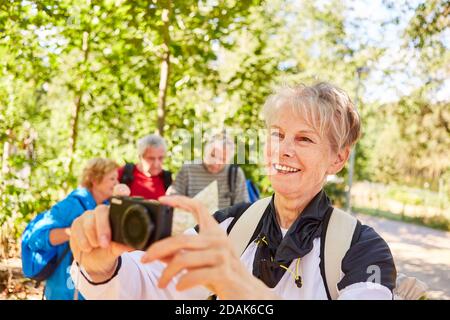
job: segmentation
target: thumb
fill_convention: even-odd
[[[127,252],[135,251],[135,249],[123,244],[115,242],[111,242],[111,253],[116,257],[118,257],[124,253]]]

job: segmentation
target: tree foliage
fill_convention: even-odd
[[[359,22],[347,20],[354,1],[228,0],[174,1],[90,0],[7,0],[0,3],[0,150],[2,161],[0,191],[0,223],[13,219],[20,225],[34,214],[47,208],[75,186],[81,169],[89,158],[99,156],[114,158],[119,162],[136,160],[135,143],[137,138],[151,132],[163,131],[169,145],[168,168],[177,171],[184,159],[179,151],[178,129],[192,132],[200,122],[208,130],[234,129],[239,133],[264,129],[260,111],[268,95],[281,83],[310,83],[321,80],[333,82],[355,96],[357,68],[366,65],[376,66],[388,52],[384,47],[364,38],[355,38],[348,27],[363,28]],[[365,103],[362,98],[369,88],[359,93],[364,135],[357,147],[356,178],[407,184],[420,184],[427,180],[436,187],[439,179],[449,179],[449,101],[434,98],[445,86],[449,75],[448,24],[449,2],[442,0],[429,0],[412,9],[406,2],[403,7],[414,12],[399,38],[404,49],[419,60],[417,71],[423,83],[411,93],[387,104]],[[269,183],[256,164],[245,164],[244,170],[265,192],[270,191]],[[404,65],[390,65],[387,70],[410,69],[406,60]],[[167,78],[162,80],[162,70],[167,67]]]

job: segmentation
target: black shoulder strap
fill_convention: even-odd
[[[66,256],[71,250],[70,249],[70,245],[68,244],[66,249],[63,252],[56,262],[55,266],[55,270],[57,269],[63,260]]]
[[[134,176],[133,173],[135,165],[132,163],[126,163],[124,169],[120,182],[125,184],[129,186],[133,181],[134,180]]]
[[[83,209],[85,211],[89,210],[88,209],[82,201],[81,199],[77,198],[76,198]]]
[[[44,281],[52,275],[53,273],[60,265],[69,252],[71,252],[69,243],[66,248],[64,250],[59,258],[52,265],[52,261],[41,271],[39,277],[37,278],[35,288],[39,287],[42,281]],[[42,301],[44,299],[45,293],[45,288],[43,291]]]
[[[228,170],[228,183],[230,198],[231,198],[230,203],[231,206],[234,205],[235,200],[236,196],[236,186],[237,180],[238,166],[234,164],[231,164]]]
[[[169,188],[172,183],[172,173],[169,171],[163,170],[163,179],[165,191]]]

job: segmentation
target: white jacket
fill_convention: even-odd
[[[144,252],[140,251],[135,251],[130,253],[126,253],[121,256],[121,265],[117,275],[104,284],[92,284],[88,274],[84,271],[80,271],[76,263],[72,264],[71,275],[75,283],[79,282],[79,290],[86,299],[131,299],[135,300],[142,299],[160,300],[164,299],[203,300],[207,299],[211,294],[205,287],[198,287],[183,291],[175,290],[177,279],[176,276],[165,289],[158,288],[157,284],[160,276],[165,268],[164,264],[158,261],[143,265],[140,260]],[[320,260],[320,238],[315,238],[312,250],[301,259],[299,266],[299,273],[303,280],[303,286],[298,288],[290,272],[285,273],[277,285],[271,290],[283,299],[306,300],[327,300],[326,290],[320,272],[319,264]],[[388,288],[380,284],[369,282],[360,282],[349,285],[340,291],[339,299],[383,299],[392,300],[392,294]],[[246,249],[241,257],[241,261],[251,274],[252,266],[257,246],[253,241]],[[234,218],[228,218],[219,225],[225,230]],[[289,268],[294,273],[297,260],[293,260]],[[190,229],[185,232],[193,236],[197,234],[194,229]]]

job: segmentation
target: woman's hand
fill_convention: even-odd
[[[70,246],[75,260],[83,266],[94,282],[102,282],[109,279],[113,274],[117,264],[117,260],[120,255],[125,252],[135,250],[124,245],[117,243],[111,241],[111,231],[109,221],[109,207],[105,205],[99,205],[93,210],[89,210],[85,212],[72,223],[70,235]]]
[[[192,213],[198,222],[200,230],[198,235],[179,235],[163,239],[155,243],[150,247],[142,258],[143,263],[159,260],[165,262],[167,266],[162,274],[158,285],[162,288],[166,287],[171,280],[183,270],[188,271],[182,274],[176,286],[177,290],[185,290],[200,285],[206,287],[221,299],[278,299],[275,295],[259,280],[249,273],[242,264],[225,232],[218,224],[203,205],[199,201],[182,196],[165,196],[158,199],[163,204],[183,209]]]

